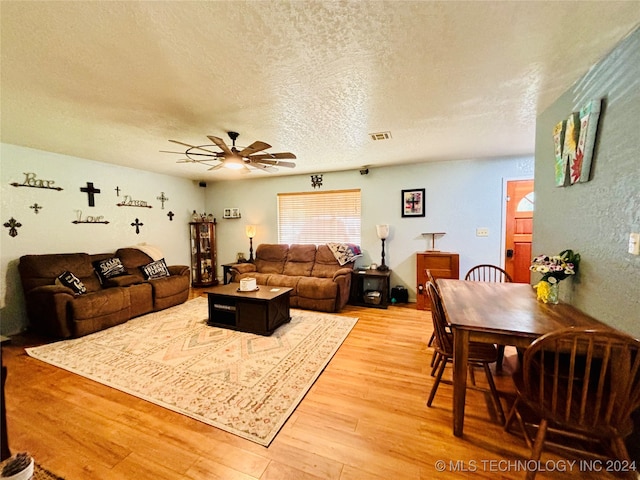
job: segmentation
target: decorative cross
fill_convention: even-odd
[[[120,189],[118,185],[115,189],[116,192],[118,197],[119,197]]]
[[[92,182],[87,182],[87,187],[84,187],[80,188],[80,191],[88,194],[88,204],[90,207],[94,207],[95,203],[94,194],[97,194],[101,192],[100,189],[98,189],[94,188],[94,186]]]
[[[10,228],[9,232],[9,236],[14,237],[18,235],[17,227],[18,228],[22,226],[17,220],[16,220],[12,217],[9,221],[4,223],[4,227]]]
[[[171,210],[167,215],[170,219],[171,222],[173,220],[173,216],[175,215]]]
[[[157,197],[157,199],[161,201],[161,209],[164,209],[164,202],[169,200],[169,198],[165,196],[164,192],[161,192],[161,196]]]
[[[406,201],[407,204],[410,205],[410,209],[411,211],[415,211],[417,205],[421,203],[420,195],[418,194],[411,194],[409,198]]]
[[[34,209],[35,213],[38,214],[40,209],[44,208],[43,207],[38,205],[36,202],[35,204],[29,207],[32,209]]]
[[[136,234],[139,234],[140,232],[140,231],[139,227],[145,225],[142,223],[140,223],[138,218],[136,218],[134,223],[131,223],[131,226],[135,226],[136,228]]]

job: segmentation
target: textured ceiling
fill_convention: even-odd
[[[200,180],[237,179],[238,174],[224,169],[209,173],[204,165],[176,163],[182,156],[163,153],[159,150],[176,150],[168,138],[198,145],[209,144],[206,134],[228,139],[226,131],[240,131],[239,146],[262,140],[274,146],[270,151],[293,151],[298,157],[296,169],[279,169],[282,174],[316,173],[415,162],[533,154],[535,117],[640,23],[640,1],[566,2],[297,1],[97,2],[1,1],[1,142]],[[373,142],[368,133],[390,131],[393,139]],[[255,171],[249,175],[261,178],[271,174]]]

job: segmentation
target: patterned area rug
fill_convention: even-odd
[[[126,323],[88,336],[27,349],[30,356],[149,401],[263,445],[268,446],[338,349],[358,319],[315,312],[291,309],[292,321],[279,327],[271,336],[267,337],[207,326],[207,298],[200,297],[178,306],[131,320]]]

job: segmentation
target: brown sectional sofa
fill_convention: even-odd
[[[18,268],[24,292],[27,312],[31,326],[37,333],[58,338],[78,337],[122,323],[134,317],[180,304],[188,300],[190,281],[190,267],[177,265],[165,267],[169,276],[146,280],[140,268],[153,262],[152,258],[137,248],[121,248],[114,253],[92,254],[83,253],[26,255],[21,257]],[[115,258],[119,259],[126,272],[101,282],[94,268],[94,262]],[[56,283],[56,279],[64,272],[71,272],[80,280],[86,289],[86,293],[78,294],[71,288]]]
[[[290,298],[291,307],[330,312],[342,310],[349,298],[353,262],[341,266],[327,245],[304,245],[262,244],[257,247],[254,263],[244,263],[233,265],[230,270],[233,282],[238,282],[243,278],[255,278],[258,285],[289,287],[293,289]]]

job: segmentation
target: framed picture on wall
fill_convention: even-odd
[[[425,189],[410,189],[406,190],[402,190],[402,217],[424,217],[425,215],[424,199],[425,193]]]

